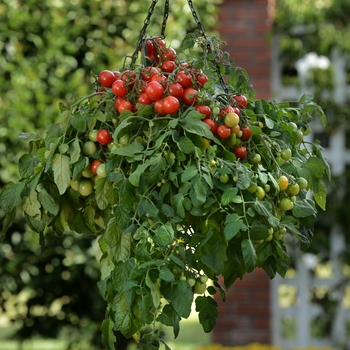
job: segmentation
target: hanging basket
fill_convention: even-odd
[[[220,41],[206,36],[192,3],[187,0],[199,30],[186,36],[183,42],[183,49],[201,48],[201,54],[182,62],[175,51],[164,40],[170,1],[165,2],[164,19],[159,37],[147,37],[146,31],[157,1],[152,2],[135,50],[127,65],[117,72],[105,70],[98,74],[93,93],[61,105],[61,121],[49,128],[45,137],[29,135],[29,150],[19,161],[20,182],[6,184],[0,194],[0,204],[5,212],[4,233],[15,218],[16,206],[21,201],[28,225],[43,237],[47,226],[60,235],[69,230],[98,236],[101,250],[101,280],[97,286],[107,304],[106,317],[102,325],[103,340],[107,349],[114,349],[114,331],[120,331],[127,337],[133,337],[141,349],[158,349],[160,343],[165,343],[164,334],[158,330],[160,324],[172,327],[175,339],[179,333],[181,320],[189,317],[193,300],[205,333],[213,330],[218,314],[214,294],[218,292],[225,301],[225,289],[257,267],[264,269],[271,279],[277,274],[285,275],[290,259],[285,244],[289,236],[297,236],[302,250],[308,248],[313,235],[313,225],[318,207],[325,209],[325,187],[322,182],[324,176],[330,176],[328,165],[322,155],[319,142],[305,144],[303,138],[314,115],[318,114],[325,125],[325,115],[308,94],[295,103],[278,103],[254,99],[254,91],[244,70],[233,65],[227,54],[220,50]],[[219,276],[223,276],[224,286],[219,284]]]

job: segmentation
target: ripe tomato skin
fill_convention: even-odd
[[[197,82],[201,85],[199,86],[204,86],[205,84],[206,83],[207,83],[209,79],[208,78],[204,73],[202,73],[196,76],[196,78]]]
[[[160,115],[162,115],[166,114],[164,110],[163,101],[164,100],[157,100],[156,102],[155,100],[154,106],[155,112]]]
[[[172,73],[174,70],[176,66],[176,63],[173,61],[166,61],[162,63],[161,68],[163,72]]]
[[[155,52],[155,48],[152,40],[146,40],[146,44],[145,42],[147,55],[148,56],[153,54],[154,56]]]
[[[162,98],[164,93],[164,88],[159,82],[155,81],[151,81],[146,85],[145,92],[149,98],[153,101],[154,101],[158,100]]]
[[[126,110],[130,110],[131,111],[133,110],[133,106],[130,102],[126,100],[121,98],[119,101],[121,101],[118,104],[117,109],[119,113],[121,113]]]
[[[185,89],[183,94],[182,96],[182,100],[185,105],[190,106],[191,106],[196,103],[197,99],[197,95],[198,91],[196,89],[190,88],[186,88],[188,89]]]
[[[238,107],[243,109],[246,108],[248,100],[247,102],[247,100],[246,96],[242,95],[235,95],[231,97],[236,101],[236,102],[238,106]]]
[[[205,105],[198,105],[200,106],[196,106],[196,110],[200,113],[204,115],[204,118],[210,118],[211,114],[211,112],[212,112],[210,107]]]
[[[185,72],[185,71],[181,71],[177,73],[175,77],[177,81],[178,82],[182,85],[184,89],[188,88],[192,86],[192,78],[193,78],[191,74]]]
[[[215,121],[211,119],[204,119],[203,122],[207,124],[210,128],[211,132],[214,134],[216,134],[218,126],[217,125]]]
[[[97,173],[97,169],[103,162],[100,160],[95,159],[95,160],[92,161],[90,165],[90,169],[93,174],[96,174]]]
[[[232,106],[228,106],[225,108],[220,110],[220,116],[223,118],[225,118],[226,115],[230,113],[234,113],[234,108]]]
[[[105,129],[102,129],[98,131],[97,136],[97,142],[98,142],[102,145],[107,145],[111,140],[111,135],[109,131]]]
[[[184,89],[180,83],[170,83],[168,86],[168,90],[169,94],[177,98],[181,98],[183,94]]]
[[[180,107],[180,103],[178,99],[176,97],[172,96],[168,96],[164,98],[163,103],[163,107],[164,113],[168,114],[172,114],[176,113],[179,109]]]
[[[157,37],[154,39],[157,45],[157,46],[164,47],[165,47],[165,42],[162,38],[158,37]]]
[[[122,97],[126,95],[128,92],[128,91],[124,84],[124,81],[120,79],[117,80],[113,82],[111,89],[112,87],[112,93],[113,91],[114,95]]]
[[[223,124],[219,126],[218,125],[217,132],[218,136],[223,139],[227,139],[231,134],[231,129],[227,125]]]
[[[146,105],[148,105],[152,104],[153,101],[150,99],[146,93],[143,93],[138,97],[137,102],[138,103]]]
[[[166,61],[174,61],[176,58],[177,54],[176,52],[173,48],[169,47],[168,46],[161,54],[161,59],[163,62]]]
[[[250,130],[249,126],[244,126],[242,127],[241,128],[242,134],[241,139],[244,141],[246,141],[250,139],[252,135],[252,131]]]
[[[113,83],[116,79],[114,74],[112,71],[108,70],[102,70],[98,75],[98,80],[99,84],[105,87],[111,87]]]
[[[123,80],[126,84],[128,86],[133,86],[137,78],[137,73],[135,71],[131,70],[125,70],[121,75],[121,80]]]
[[[239,146],[235,148],[234,149],[233,151],[237,158],[242,160],[246,157],[247,151],[245,147],[243,146]]]

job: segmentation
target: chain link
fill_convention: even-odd
[[[153,15],[154,9],[158,1],[159,0],[153,0],[148,12],[147,16],[144,22],[143,28],[141,30],[139,38],[137,43],[136,48],[133,54],[132,55],[130,67],[133,69],[135,65],[138,55],[138,53],[141,48],[147,28],[150,22],[151,16]]]
[[[215,57],[216,56],[212,49],[211,45],[206,35],[202,25],[194,7],[192,0],[187,0],[190,9],[192,13],[192,15],[196,23],[201,35],[202,35],[206,43],[207,49],[208,52],[212,54],[214,58],[212,62],[216,71],[218,78],[226,94],[230,93],[229,92],[227,88],[226,84],[221,73],[220,68],[217,61]]]
[[[162,38],[166,37],[165,36],[165,33],[167,21],[169,14],[169,0],[166,0],[165,3],[164,14],[162,26],[161,33]]]

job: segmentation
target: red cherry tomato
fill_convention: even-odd
[[[146,85],[145,92],[149,98],[153,101],[154,101],[158,100],[162,98],[164,93],[164,88],[159,82],[155,81],[151,81]]]
[[[124,84],[126,83],[123,80],[119,79],[113,82],[111,89],[112,87],[112,93],[113,91],[114,95],[122,97],[126,95],[128,92],[128,91]]]
[[[234,148],[233,152],[236,156],[237,158],[242,160],[243,159],[246,157],[247,151],[245,147],[243,146],[239,146],[235,148]]]
[[[226,114],[233,113],[234,113],[234,108],[232,106],[228,106],[225,108],[220,110],[220,116],[223,118],[225,118]]]
[[[137,79],[137,73],[135,71],[131,70],[125,70],[121,75],[121,80],[125,81],[125,85],[128,86],[133,86],[135,82]]]
[[[133,111],[134,107],[133,107],[132,103],[122,98],[121,98],[118,103],[117,105],[117,109],[119,113],[121,113],[126,110],[128,110]]]
[[[93,174],[96,174],[97,172],[97,170],[98,166],[102,164],[103,162],[100,160],[95,159],[95,160],[92,161],[90,165],[90,169]]]
[[[195,89],[191,88],[187,88],[186,90],[185,88],[182,98],[182,100],[185,105],[190,106],[195,104],[197,100],[198,96],[197,95],[198,91]]]
[[[161,74],[156,74],[151,77],[151,81],[155,81],[159,83],[163,86],[165,87],[167,83],[167,77],[165,75]]]
[[[164,52],[161,53],[161,59],[163,62],[166,61],[174,61],[176,58],[177,54],[175,50],[173,48],[169,47],[165,49]]]
[[[168,86],[168,90],[169,94],[177,98],[181,98],[183,94],[184,90],[181,84],[179,83],[170,83]]]
[[[179,109],[180,107],[180,103],[178,99],[176,97],[172,96],[166,96],[163,101],[163,105],[164,113],[168,114],[172,114],[176,113]]]
[[[217,132],[218,136],[223,139],[227,139],[231,134],[231,128],[224,124],[223,124],[219,126],[218,125]]]
[[[153,54],[154,56],[155,52],[155,48],[152,40],[146,40],[146,44],[145,42],[146,48],[146,55],[148,56]]]
[[[105,87],[111,87],[116,78],[113,72],[109,70],[104,70],[100,72],[98,76],[98,80],[99,84]]]
[[[166,114],[164,110],[163,101],[164,100],[157,100],[156,102],[155,100],[154,106],[155,112],[160,115],[162,115]]]
[[[235,95],[231,97],[236,101],[236,102],[238,106],[238,107],[243,109],[246,108],[247,104],[247,100],[246,96],[242,95]]]
[[[102,145],[107,145],[111,140],[111,135],[109,131],[105,129],[102,129],[98,131],[97,136],[97,142],[98,142]]]
[[[157,45],[161,47],[165,47],[165,41],[159,37],[158,37],[154,39]]]
[[[177,73],[175,77],[177,81],[178,82],[182,85],[184,89],[188,88],[192,86],[192,80],[193,78],[191,74],[185,72],[185,71],[181,71]]]
[[[217,129],[218,127],[215,121],[211,119],[204,119],[203,122],[207,124],[210,128],[210,129],[214,135],[217,131]]]
[[[244,126],[242,127],[241,128],[242,134],[241,139],[244,141],[246,141],[250,139],[252,135],[252,131],[250,130],[249,126]]]
[[[149,105],[153,103],[153,102],[148,96],[146,93],[143,93],[138,97],[137,102],[138,103],[146,105]]]
[[[201,85],[199,86],[203,86],[206,83],[208,82],[208,78],[204,73],[200,73],[202,74],[196,75],[196,78],[198,82]]]
[[[148,67],[145,67],[142,71],[142,79],[145,81],[150,81],[153,75],[158,74],[159,72],[157,68],[152,66]]]
[[[210,118],[211,114],[211,108],[209,106],[203,105],[198,105],[200,106],[196,106],[196,110],[200,113],[204,115],[204,118]]]
[[[161,64],[161,68],[163,72],[172,73],[174,70],[176,66],[176,63],[173,61],[165,61]]]

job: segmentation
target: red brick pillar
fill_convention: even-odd
[[[256,99],[271,100],[272,88],[272,50],[269,39],[269,32],[271,28],[274,5],[274,0],[224,0],[220,6],[219,23],[218,29],[222,38],[227,44],[224,50],[229,52],[236,65],[246,69],[256,93]],[[236,281],[227,293],[227,299],[225,303],[218,299],[219,307],[219,316],[216,326],[213,331],[213,342],[220,343],[224,345],[245,345],[253,342],[270,343],[271,339],[270,322],[270,279],[262,269],[256,269],[253,273],[245,275],[243,279]]]
[[[242,280],[237,280],[227,292],[227,298],[225,302],[217,297],[219,316],[217,322],[212,334],[212,342],[230,346],[237,345],[243,345],[255,342],[259,342],[263,344],[267,344],[271,342],[270,331],[270,280],[266,273],[261,269],[257,269],[252,273],[245,275]]]
[[[271,98],[272,84],[271,80],[272,58],[271,44],[269,38],[271,28],[274,5],[274,0],[225,0],[220,6],[218,29],[221,37],[228,45],[223,49],[229,52],[236,65],[242,67],[247,71],[256,93],[256,98],[269,100]]]

